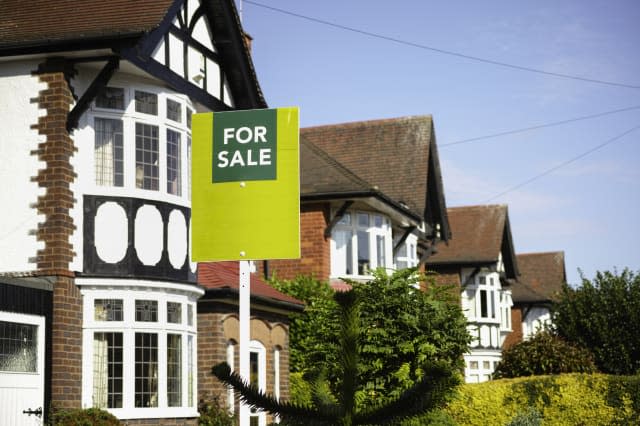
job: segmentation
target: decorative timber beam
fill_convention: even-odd
[[[79,118],[88,108],[90,104],[100,91],[104,89],[115,72],[119,67],[119,58],[114,56],[108,58],[107,62],[100,72],[98,74],[70,112],[67,118],[67,131],[70,132],[78,127]]]
[[[324,234],[324,238],[329,238],[334,227],[342,217],[346,211],[355,201],[349,200],[343,203],[343,204],[338,210],[325,229]]]
[[[403,228],[406,230],[402,236],[396,244],[393,249],[393,256],[395,257],[399,249],[404,243],[410,234],[415,231],[416,227],[417,226],[411,226]]]

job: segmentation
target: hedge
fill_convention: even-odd
[[[576,374],[558,375],[496,380],[479,384],[467,384],[460,386],[457,397],[446,407],[446,412],[460,425],[507,425],[517,417],[535,410],[542,419],[541,425],[595,425],[623,425],[640,424],[640,375],[632,376],[615,376],[599,374]]]

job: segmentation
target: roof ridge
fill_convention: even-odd
[[[384,124],[392,124],[403,121],[416,121],[428,119],[433,120],[432,114],[427,114],[423,115],[418,115],[404,116],[392,118],[383,118],[339,123],[325,124],[305,127],[300,129],[301,131],[314,129],[313,130],[326,128],[347,127],[356,127],[375,124],[377,125]]]

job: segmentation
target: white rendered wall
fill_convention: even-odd
[[[547,325],[551,323],[551,317],[549,309],[540,307],[534,307],[527,312],[527,316],[522,324],[523,340],[525,340],[529,338],[542,329]]]
[[[30,155],[31,151],[38,149],[38,144],[45,141],[45,137],[38,134],[31,126],[38,123],[38,117],[45,115],[45,110],[38,109],[38,103],[31,103],[31,99],[38,97],[39,91],[47,88],[46,84],[40,83],[37,76],[32,76],[31,72],[37,69],[37,62],[23,62],[0,62],[0,121],[3,125],[3,130],[0,136],[0,156],[2,163],[0,170],[0,205],[2,209],[0,215],[0,272],[23,272],[36,270],[36,264],[29,260],[34,260],[38,250],[44,248],[44,244],[36,240],[35,232],[39,223],[44,222],[44,216],[38,214],[32,206],[37,202],[38,196],[44,195],[44,189],[38,187],[37,183],[31,181],[46,164],[37,160],[37,155]]]

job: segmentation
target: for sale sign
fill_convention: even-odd
[[[260,110],[216,113],[213,140],[213,151],[212,182],[224,182],[258,180],[275,180],[277,176],[277,109]]]
[[[297,108],[270,109],[194,114],[192,125],[192,261],[285,259],[300,258],[299,221],[299,124]]]

